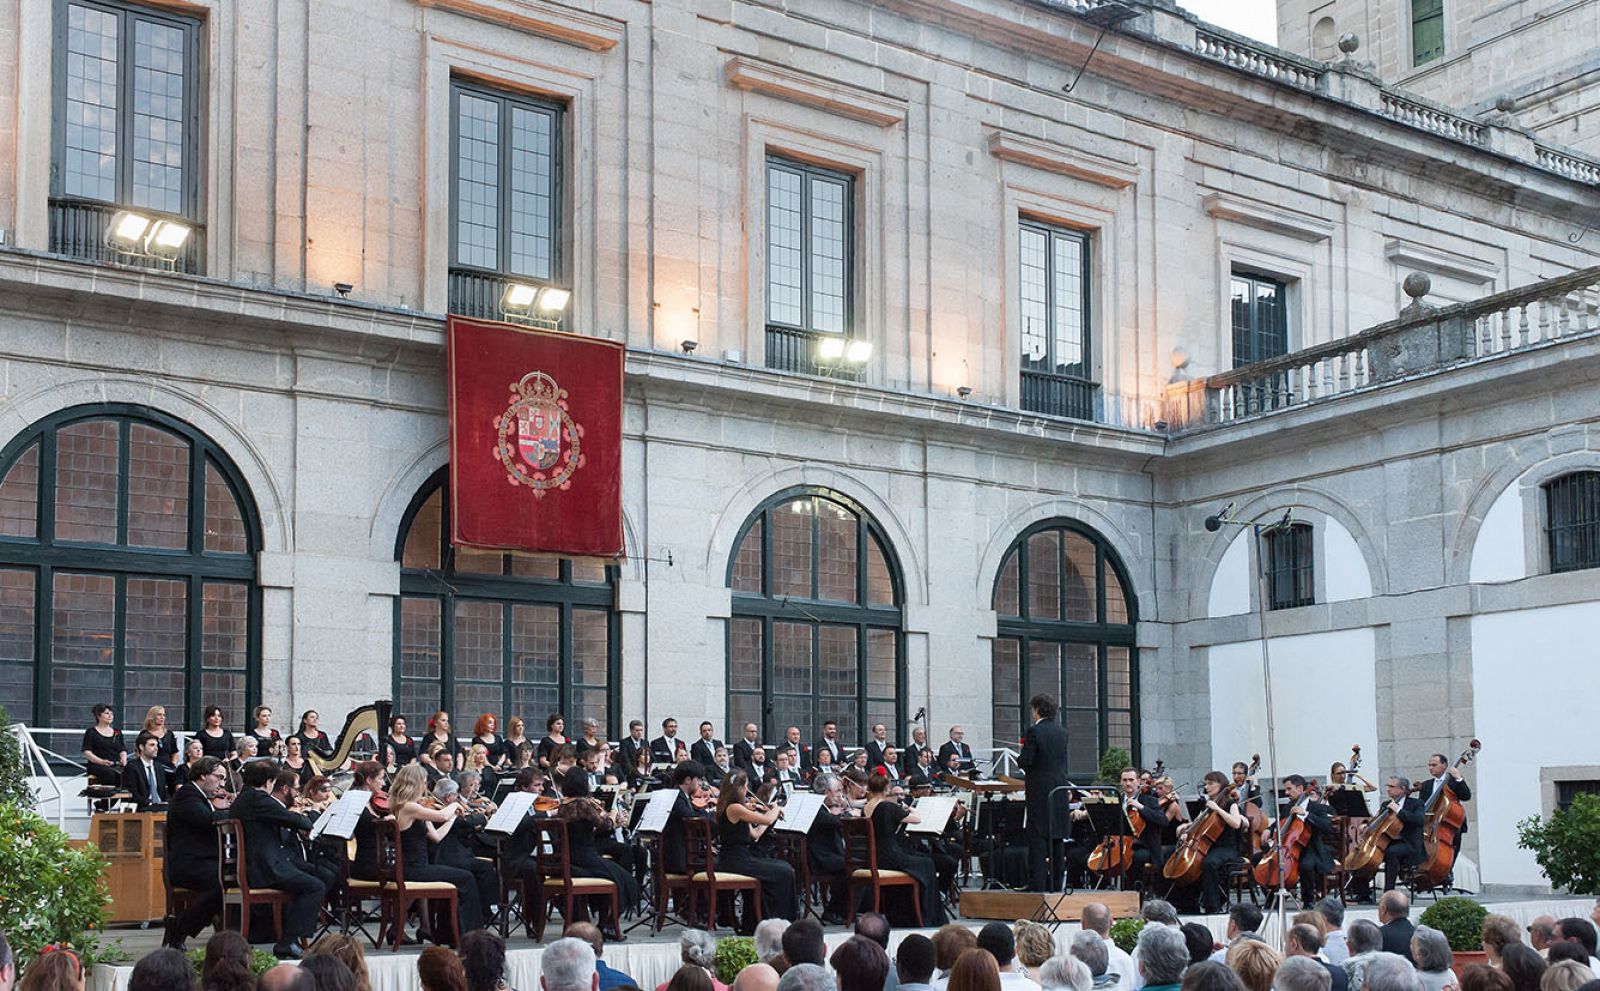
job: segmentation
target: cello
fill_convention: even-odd
[[[1127,833],[1119,835],[1106,835],[1090,854],[1087,863],[1089,870],[1107,876],[1118,876],[1134,865],[1134,849],[1137,838],[1141,836],[1147,825],[1134,800],[1123,797],[1122,806],[1129,828]]]
[[[1298,883],[1301,857],[1311,838],[1311,829],[1305,817],[1293,814],[1299,803],[1299,798],[1310,799],[1314,794],[1313,786],[1307,786],[1291,808],[1286,825],[1282,817],[1277,824],[1278,840],[1253,868],[1253,876],[1257,884],[1267,888],[1276,888],[1280,885],[1290,887]]]
[[[1198,882],[1202,875],[1205,856],[1227,827],[1227,823],[1214,809],[1207,807],[1194,818],[1175,850],[1163,867],[1163,876],[1176,884],[1189,885]],[[1221,806],[1226,801],[1236,803],[1240,800],[1235,786],[1227,783],[1212,800]]]
[[[1451,874],[1458,850],[1460,836],[1466,817],[1464,806],[1449,787],[1442,787],[1430,800],[1425,810],[1424,833],[1424,859],[1415,871],[1414,879],[1417,886],[1426,888],[1437,887]],[[1473,738],[1454,764],[1458,768],[1474,760],[1481,748],[1481,742]]]

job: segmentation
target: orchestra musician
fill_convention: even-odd
[[[1049,875],[1049,849],[1053,839],[1049,831],[1051,791],[1067,783],[1067,732],[1055,719],[1057,707],[1051,695],[1039,693],[1029,701],[1033,721],[1024,734],[1018,765],[1025,773],[1025,794],[1027,810],[1029,881],[1031,891],[1051,892],[1055,887]]]
[[[1249,767],[1243,761],[1232,764],[1232,786],[1242,809],[1254,802],[1259,809],[1261,802],[1261,795],[1259,787],[1254,778],[1249,775]]]
[[[580,770],[569,771],[562,783],[563,801],[557,815],[566,822],[568,856],[572,873],[576,877],[598,878],[611,881],[615,885],[623,907],[636,905],[640,896],[640,888],[628,866],[605,857],[602,853],[607,847],[618,848],[625,854],[629,852],[625,846],[615,841],[610,835],[618,823],[591,794],[587,775]],[[621,933],[613,931],[605,934],[608,939],[615,941],[623,938]]]
[[[285,742],[286,756],[283,762],[284,767],[294,772],[298,776],[302,786],[316,774],[315,768],[304,758],[304,746],[299,736],[291,736]],[[244,746],[242,738],[239,745]]]
[[[816,878],[830,878],[828,897],[821,916],[823,925],[841,924],[844,920],[847,894],[847,884],[844,840],[840,821],[851,814],[850,806],[844,795],[842,780],[833,773],[815,775],[812,791],[824,797],[823,806],[819,809],[806,838],[806,851],[812,876]]]
[[[813,755],[820,765],[822,752],[826,751],[828,755],[827,762],[837,768],[841,767],[843,763],[843,751],[838,739],[838,726],[834,720],[828,720],[823,723],[822,730],[822,738],[818,740],[813,749]]]
[[[199,740],[191,737],[183,747],[183,761],[174,768],[174,777],[175,787],[172,794],[176,795],[176,787],[188,781],[190,771],[204,755],[203,747]],[[223,773],[226,777],[226,769]]]
[[[319,713],[315,710],[307,710],[302,714],[298,731],[292,736],[300,740],[303,754],[313,754],[323,759],[330,759],[334,753],[334,748],[326,732],[319,728]]]
[[[298,869],[315,877],[323,883],[325,893],[331,896],[337,889],[341,866],[332,857],[322,858],[320,854],[334,852],[327,846],[317,848],[318,859],[308,862],[306,855],[306,845],[297,831],[282,828],[279,832],[289,861]],[[291,772],[279,768],[275,776],[269,794],[276,802],[291,812],[304,816],[312,825],[320,811],[315,810],[316,803],[301,796],[301,780]],[[320,788],[324,797],[323,809],[331,799],[331,792],[326,778],[322,778]]]
[[[474,742],[468,754],[468,766],[465,772],[475,774],[480,787],[485,794],[492,795],[497,789],[500,776],[499,770],[492,762],[492,751],[482,742]]]
[[[1299,874],[1302,904],[1309,905],[1315,901],[1322,879],[1334,868],[1331,845],[1334,834],[1331,808],[1319,800],[1302,775],[1292,774],[1284,778],[1284,789],[1289,800],[1288,818],[1301,818],[1310,830],[1309,837],[1299,859]],[[1277,835],[1274,831],[1272,843],[1277,843]]]
[[[349,867],[350,876],[362,880],[377,881],[377,848],[376,821],[389,813],[388,797],[384,790],[386,782],[385,768],[378,761],[359,761],[352,766],[353,780],[350,788],[370,793],[367,805],[363,809],[353,830],[354,854]]]
[[[292,812],[272,793],[278,786],[279,769],[270,761],[255,761],[241,770],[243,789],[231,806],[232,815],[243,825],[244,851],[249,876],[257,886],[285,891],[292,897],[282,914],[282,923],[273,952],[279,958],[299,958],[303,955],[297,941],[311,936],[315,931],[320,906],[326,892],[325,882],[306,869],[296,834],[309,831],[311,823],[302,816]],[[291,772],[281,772],[291,787],[298,780]]]
[[[1065,859],[1066,881],[1073,887],[1087,887],[1089,875],[1088,861],[1097,844],[1098,837],[1088,812],[1084,807],[1079,793],[1073,792],[1069,805],[1070,837],[1072,842],[1068,844]]]
[[[678,724],[675,718],[668,717],[662,721],[662,735],[651,742],[650,747],[651,759],[653,763],[673,763],[678,744],[677,735]]]
[[[718,869],[754,877],[760,880],[762,909],[771,918],[796,918],[799,908],[793,866],[780,860],[756,855],[752,847],[782,815],[782,809],[765,806],[749,794],[749,774],[737,768],[730,772],[721,789],[714,819],[715,834],[719,842]],[[744,927],[745,934],[752,934],[759,919],[755,918],[753,900],[746,900]]]
[[[254,762],[259,756],[257,740],[252,737],[238,737],[235,742],[235,756],[227,762],[231,773],[236,776],[242,773],[242,769],[247,763]]]
[[[734,767],[744,770],[758,782],[762,775],[754,766],[756,751],[763,751],[762,761],[765,757],[764,748],[759,741],[759,728],[755,722],[747,722],[742,728],[743,737],[733,745],[732,760]]]
[[[421,766],[412,764],[398,770],[389,792],[389,803],[399,831],[405,881],[443,881],[459,889],[457,933],[469,932],[482,926],[481,906],[476,877],[470,871],[431,862],[429,848],[444,839],[458,822],[459,814],[454,806],[448,809],[439,809],[427,794],[427,774]]]
[[[690,758],[704,766],[714,763],[716,750],[724,746],[723,742],[714,738],[714,725],[709,721],[702,721],[699,726],[700,738],[692,746],[690,750]]]
[[[1429,757],[1427,766],[1430,777],[1429,781],[1422,784],[1419,797],[1425,810],[1431,806],[1434,799],[1440,791],[1449,790],[1458,801],[1465,802],[1470,800],[1472,795],[1470,787],[1465,780],[1459,767],[1453,765],[1444,754],[1435,753]],[[1468,830],[1467,822],[1463,820],[1460,830],[1461,835],[1465,835]]]
[[[1390,841],[1384,852],[1385,890],[1392,890],[1405,871],[1422,860],[1425,853],[1423,835],[1425,808],[1422,800],[1411,796],[1412,787],[1409,779],[1399,776],[1392,776],[1387,779],[1388,810],[1394,813],[1401,823],[1400,835]]]
[[[221,911],[222,901],[218,862],[217,823],[231,816],[221,792],[227,776],[221,762],[214,758],[199,756],[188,768],[188,777],[173,796],[168,809],[165,842],[168,855],[164,860],[164,868],[171,885],[194,891],[184,912],[166,918],[163,945],[183,950],[186,939],[201,933]]]
[[[1146,794],[1140,789],[1138,769],[1131,767],[1124,767],[1119,774],[1120,799],[1126,822],[1130,821],[1127,812],[1136,812],[1146,822],[1146,828],[1136,837],[1133,852],[1133,867],[1137,869],[1147,865],[1159,865],[1162,857],[1160,825],[1163,815],[1154,794]],[[1129,871],[1137,877],[1137,870]]]
[[[564,717],[557,712],[547,716],[547,733],[537,744],[536,757],[538,765],[549,770],[553,768],[553,755],[558,748],[571,745],[571,741],[564,735]],[[572,747],[574,757],[577,749]]]
[[[875,769],[884,764],[884,752],[888,745],[886,724],[878,723],[871,727],[871,738],[866,742],[865,747],[868,768]]]
[[[384,741],[383,754],[380,762],[391,768],[397,768],[418,761],[418,749],[407,733],[407,723],[403,716],[395,715],[391,718],[388,734]]]
[[[136,739],[134,759],[130,760],[123,766],[120,783],[123,790],[128,792],[139,811],[147,811],[154,807],[164,807],[169,800],[169,785],[157,759],[159,741],[150,731],[142,731]]]
[[[499,851],[500,869],[506,877],[523,877],[532,878],[537,875],[537,865],[532,854],[538,841],[537,821],[549,813],[531,806],[528,814],[517,825],[511,834],[500,841]],[[512,789],[513,793],[521,792],[539,796],[543,793],[545,782],[544,772],[538,768],[529,766],[518,771]]]
[[[1221,819],[1222,830],[1203,858],[1200,901],[1200,910],[1207,914],[1222,911],[1228,900],[1226,884],[1229,874],[1234,867],[1244,862],[1242,832],[1248,823],[1241,811],[1241,802],[1230,791],[1230,780],[1219,771],[1212,770],[1205,775],[1206,808]],[[1183,838],[1194,825],[1192,821],[1178,827],[1179,836]],[[1246,768],[1242,765],[1235,765],[1235,779]]]
[[[462,799],[459,786],[453,778],[445,777],[434,784],[432,794],[437,807],[456,816],[453,828],[442,832],[433,849],[433,864],[467,872],[473,876],[479,919],[491,919],[499,888],[498,875],[493,862],[476,856],[469,842],[487,823],[488,816],[472,809]],[[406,867],[409,876],[411,867],[407,860]],[[464,890],[461,897],[467,897]]]
[[[905,846],[899,834],[902,824],[913,824],[921,821],[916,811],[891,799],[889,782],[884,776],[874,774],[867,782],[867,800],[862,815],[871,821],[874,834],[878,868],[897,870],[910,874],[918,880],[917,894],[921,899],[923,926],[938,927],[944,923],[945,917],[937,886],[937,877],[932,858],[912,851]]]
[[[959,773],[969,775],[977,769],[970,746],[964,742],[964,731],[960,725],[950,727],[948,740],[939,748],[938,762],[941,767],[949,768],[949,756],[953,754],[957,756]]]
[[[1178,827],[1189,820],[1187,805],[1178,794],[1170,776],[1163,775],[1153,780],[1153,792],[1159,814],[1156,823],[1161,828],[1160,848],[1153,862],[1158,867],[1163,866],[1178,844]]]
[[[1347,780],[1353,778],[1360,783],[1360,790],[1365,793],[1370,793],[1378,790],[1375,785],[1358,772],[1348,772],[1344,763],[1336,760],[1330,767],[1328,778],[1329,786],[1341,788],[1353,788],[1357,786]]]
[[[683,821],[688,818],[706,818],[706,812],[696,804],[694,797],[701,791],[704,773],[697,763],[685,762],[674,767],[669,778],[672,787],[678,788],[679,792],[662,831],[661,851],[662,863],[667,873],[686,874],[687,850]]]

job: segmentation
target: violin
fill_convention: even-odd
[[[552,813],[558,810],[561,804],[561,799],[551,796],[541,794],[535,797],[533,804],[533,808],[535,812],[544,813]]]

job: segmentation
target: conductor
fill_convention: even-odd
[[[1045,892],[1053,890],[1047,867],[1049,845],[1054,841],[1050,834],[1049,823],[1050,794],[1056,788],[1067,784],[1067,732],[1056,720],[1057,704],[1048,694],[1035,694],[1030,701],[1033,722],[1024,734],[1022,751],[1017,761],[1024,772],[1028,835],[1029,887],[1032,891]]]

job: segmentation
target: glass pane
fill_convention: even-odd
[[[899,725],[896,707],[893,702],[885,700],[872,700],[867,701],[866,716],[863,725],[870,731],[871,727],[879,723],[884,724],[887,730],[887,741],[898,749],[902,748],[905,743],[909,741],[909,735],[905,733]],[[906,766],[902,761],[899,765],[902,769],[902,773],[906,773]]]
[[[504,644],[503,609],[499,602],[459,601],[455,603],[451,649],[453,672],[457,680],[500,682],[504,676]]]
[[[583,688],[579,687],[572,690],[573,708],[568,718],[575,722],[587,718],[594,718],[599,724],[601,738],[607,737],[609,721],[609,696],[607,688]]]
[[[487,551],[464,547],[453,547],[452,552],[452,567],[454,572],[460,574],[475,574],[495,576],[504,576],[507,555],[497,551]]]
[[[806,623],[786,622],[774,622],[773,627],[773,663],[774,677],[771,689],[776,693],[809,695],[812,691],[812,626]]]
[[[772,595],[811,598],[814,568],[812,534],[812,523],[815,511],[814,499],[804,498],[772,508],[771,512],[772,530],[771,542],[772,558]]]
[[[135,206],[175,214],[183,212],[183,171],[185,80],[185,34],[179,27],[138,19],[134,21],[132,148],[132,199]]]
[[[606,565],[601,561],[593,559],[577,559],[571,561],[571,573],[573,582],[596,584],[605,584],[608,580],[606,574]]]
[[[512,605],[512,629],[513,681],[519,684],[535,684],[547,686],[558,686],[560,682],[560,612],[558,605]],[[538,725],[542,726],[543,715],[538,715]]]
[[[768,170],[767,292],[769,321],[799,326],[803,320],[801,301],[802,274],[801,267],[801,176],[793,171],[769,165]]]
[[[462,728],[457,735],[466,735],[480,714],[487,713],[499,716],[505,712],[504,684],[500,681],[480,682],[457,680],[454,685],[453,714],[454,712],[453,728],[458,720]]]
[[[182,580],[146,578],[129,578],[126,583],[126,612],[124,636],[124,660],[127,665],[137,667],[183,668],[186,660],[187,588]],[[131,711],[134,707],[131,702],[124,702]],[[149,702],[138,707],[143,708],[157,702]]]
[[[574,609],[572,614],[573,630],[572,680],[574,684],[592,687],[606,687],[609,681],[608,660],[609,631],[606,612],[600,610],[586,609]]]
[[[1123,711],[1112,711],[1107,714],[1108,747],[1120,747],[1133,753],[1132,725],[1130,713]]]
[[[1048,344],[1049,338],[1048,307],[1048,237],[1045,232],[1024,226],[1020,231],[1019,254],[1019,317],[1024,367],[1048,368]]]
[[[441,683],[437,680],[423,681],[422,680],[402,680],[396,714],[407,718],[409,732],[411,725],[424,726],[427,717],[441,707],[440,695]]]
[[[811,697],[774,696],[771,700],[772,709],[771,720],[771,732],[763,735],[774,738],[791,724],[801,728],[803,741],[814,741],[820,737],[822,720],[837,717],[830,705],[823,715],[814,711]],[[760,699],[756,698],[754,711],[730,724],[737,727],[747,720],[763,726],[763,714],[760,707]]]
[[[998,574],[993,599],[993,607],[1000,616],[1015,617],[1020,616],[1020,553],[1014,549],[1009,552],[1002,565]]]
[[[1264,360],[1283,355],[1287,349],[1282,292],[1281,285],[1263,280],[1255,280],[1254,285],[1255,306],[1256,360]]]
[[[874,606],[892,606],[896,604],[894,582],[883,550],[876,537],[869,534],[867,545],[867,582],[868,604]]]
[[[897,699],[898,635],[894,629],[869,628],[866,632],[868,665],[867,674],[867,695],[873,699]]]
[[[53,726],[67,727],[88,725],[92,719],[91,706],[97,702],[116,703],[113,694],[113,671],[111,667],[90,667],[66,665],[58,665],[52,668],[50,692],[50,716]],[[126,723],[125,714],[119,713],[119,722]]]
[[[40,445],[36,442],[28,447],[13,463],[0,485],[0,536],[35,539],[37,535],[37,521]]]
[[[858,601],[857,588],[858,580],[857,541],[858,527],[855,515],[837,503],[820,499],[817,503],[818,535],[818,598],[853,603]]]
[[[62,164],[63,191],[69,196],[112,202],[116,197],[116,179],[119,28],[117,14],[74,3],[67,6],[65,83],[64,160]]]
[[[510,558],[511,576],[545,580],[560,580],[560,560],[556,558],[518,554],[511,554]]]
[[[205,469],[205,523],[204,548],[206,552],[229,554],[246,554],[249,549],[248,533],[238,503],[220,471],[208,459]]]
[[[246,670],[248,657],[249,605],[250,590],[248,584],[232,582],[206,582],[202,591],[201,641],[202,696],[207,704],[216,704],[224,709],[224,725],[234,727],[246,725]],[[171,700],[162,703],[168,706],[169,722],[174,711],[184,712],[180,704],[175,711]]]
[[[57,664],[82,664],[110,666],[114,659],[115,580],[110,576],[58,572],[53,575],[52,602],[52,660]]]
[[[1054,371],[1060,374],[1081,376],[1083,372],[1083,350],[1085,335],[1085,287],[1083,281],[1083,243],[1076,236],[1058,235],[1052,238],[1052,262],[1054,269],[1053,331]]]
[[[823,695],[853,697],[857,695],[859,686],[857,627],[821,626],[820,633],[819,693]]]
[[[730,649],[730,690],[760,692],[762,688],[762,650],[763,624],[760,619],[739,617],[731,620]]]
[[[510,272],[539,279],[551,279],[554,275],[554,184],[553,180],[554,114],[521,106],[511,106],[510,143]]]
[[[1032,535],[1028,541],[1029,562],[1028,585],[1030,619],[1038,620],[1057,620],[1061,619],[1060,594],[1060,531],[1046,531]]]
[[[400,672],[402,679],[421,679],[437,684],[442,675],[441,660],[442,631],[441,626],[441,605],[438,599],[406,597],[401,600],[400,623]],[[423,715],[419,709],[409,708],[401,714]],[[437,699],[436,691],[432,698]]]
[[[1248,281],[1236,277],[1231,280],[1231,317],[1234,360],[1235,369],[1257,360],[1254,354],[1253,324],[1250,300],[1251,287]]]
[[[458,135],[456,162],[457,189],[456,218],[457,260],[461,264],[490,269],[498,268],[500,117],[500,103],[461,91],[458,97],[457,127]]]
[[[1023,732],[1020,708],[1014,705],[997,705],[993,706],[992,715],[994,726],[992,740],[993,746],[1016,746],[1020,740]]]
[[[812,176],[809,180],[810,194],[811,330],[840,334],[845,331],[847,301],[846,260],[848,232],[846,215],[849,186],[843,181]]]
[[[519,715],[525,720],[527,733],[530,739],[542,738],[542,730],[547,716],[557,712],[560,707],[559,684],[512,684],[510,707],[507,711],[508,715]],[[573,730],[569,719],[568,731],[569,735]]]
[[[730,726],[739,726],[752,721],[761,726],[765,717],[763,698],[758,694],[735,693],[730,695],[728,717]],[[782,703],[775,701],[775,713]],[[813,739],[804,735],[802,739]]]
[[[1108,557],[1105,563],[1106,611],[1106,622],[1112,624],[1127,624],[1130,620],[1126,595],[1116,571]]]
[[[993,738],[996,743],[1017,738],[1020,734],[1018,702],[1021,696],[1020,641],[1010,638],[997,638],[991,642],[991,667],[994,728]]]
[[[402,558],[402,567],[409,569],[436,569],[440,568],[443,489],[439,488],[428,497],[413,517],[410,528],[407,532]]]
[[[33,571],[17,569],[0,569],[0,703],[14,722],[33,722],[33,675],[36,656],[36,575]]]
[[[1063,710],[1062,714],[1068,734],[1068,768],[1070,774],[1088,773],[1093,774],[1098,768],[1100,752],[1099,739],[1099,716],[1097,710]]]
[[[56,536],[57,540],[114,544],[117,540],[118,478],[119,469],[118,423],[111,420],[92,420],[63,427],[57,432],[56,501]]]
[[[1062,649],[1066,680],[1060,704],[1067,707],[1099,707],[1098,646],[1091,644],[1065,644]]]
[[[190,450],[187,442],[165,431],[141,423],[134,423],[129,426],[128,509],[127,543],[132,546],[182,550],[188,547]]]
[[[762,521],[759,517],[746,532],[739,545],[735,557],[733,569],[732,588],[736,591],[758,594],[762,593],[761,556],[761,545],[764,526]]]
[[[1132,695],[1130,649],[1122,646],[1107,647],[1107,704],[1114,709],[1131,709],[1133,704]]]
[[[1096,548],[1089,539],[1074,531],[1062,531],[1065,554],[1065,579],[1066,619],[1070,621],[1092,623],[1097,622]]]
[[[1028,697],[1041,693],[1049,694],[1054,699],[1061,700],[1060,669],[1060,659],[1061,645],[1052,642],[1036,640],[1029,642],[1028,659]]]
[[[819,731],[823,720],[832,719],[838,723],[838,738],[844,743],[846,750],[858,747],[864,743],[865,735],[860,725],[858,702],[852,699],[834,698],[825,701],[812,719]]]

